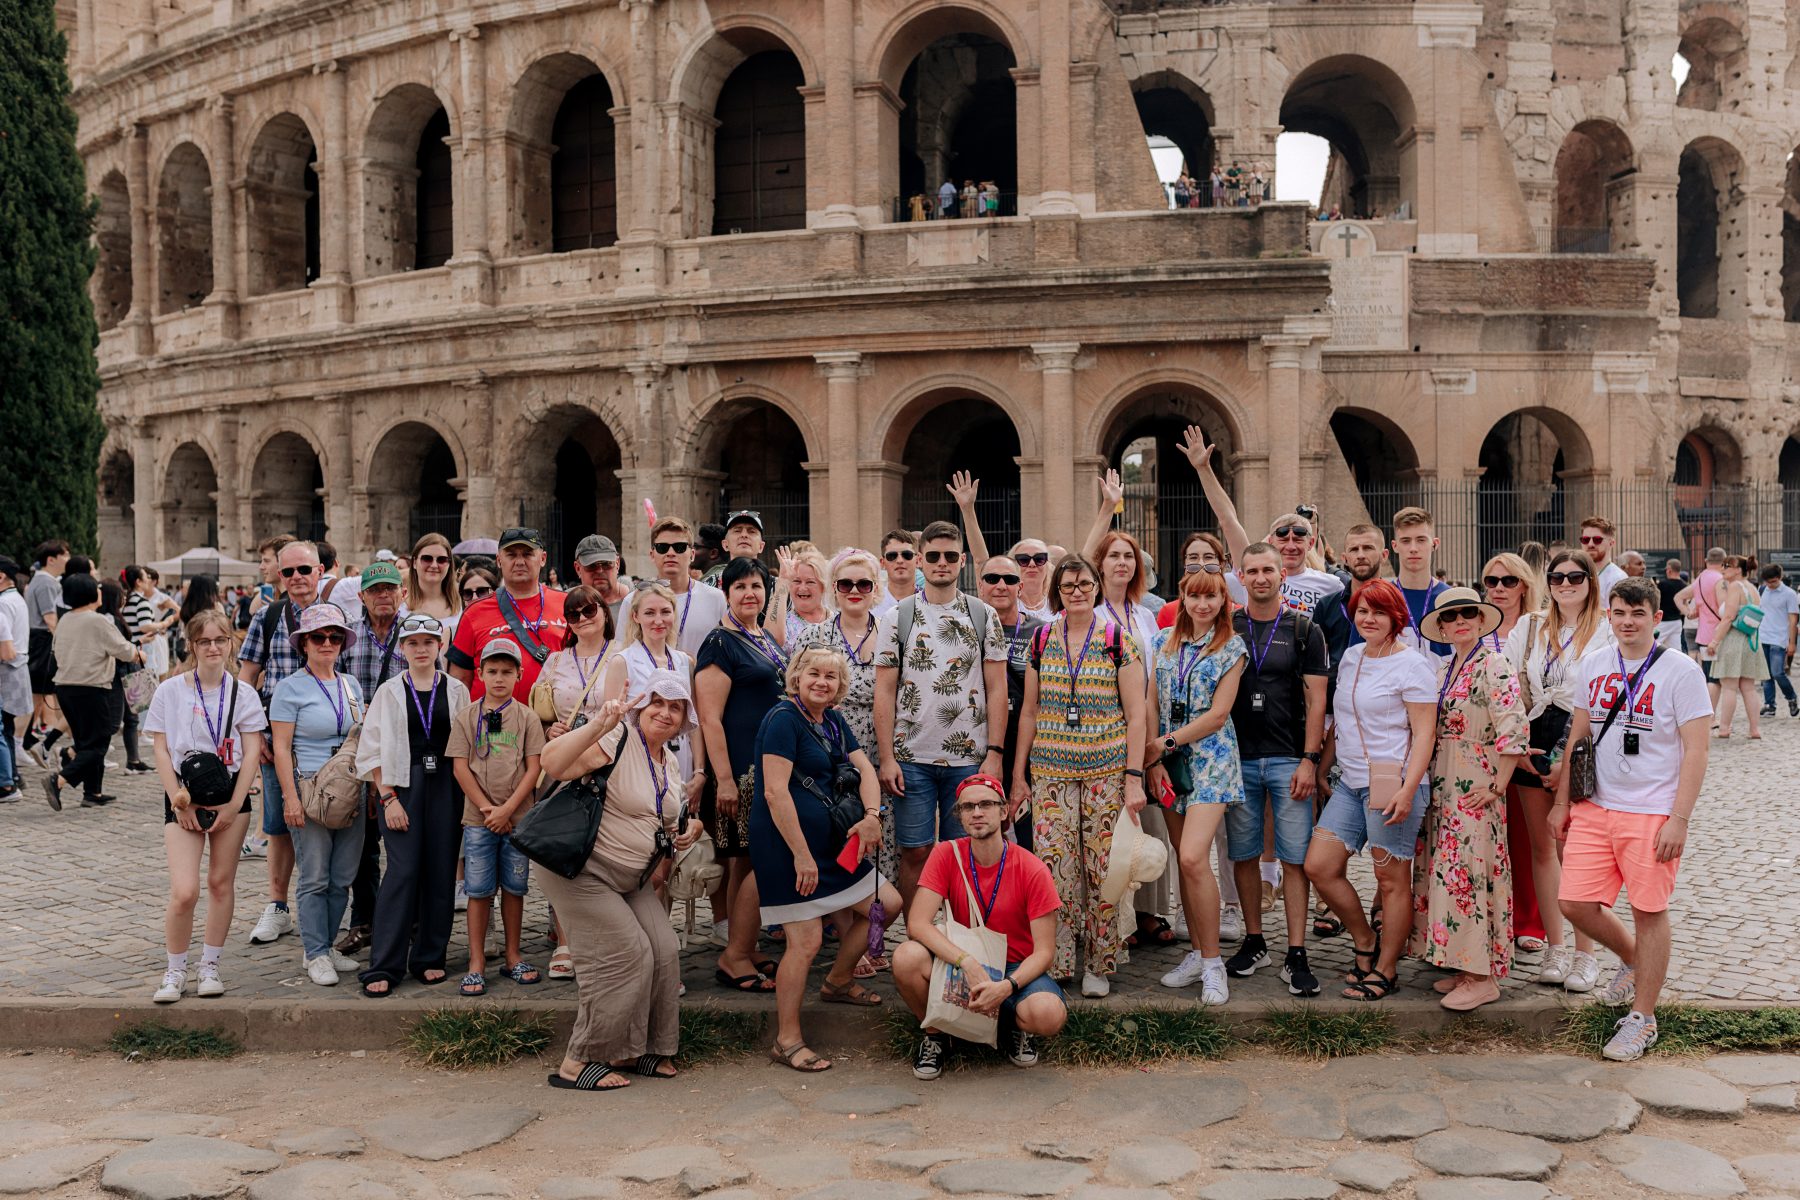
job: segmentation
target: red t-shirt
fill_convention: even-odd
[[[450,665],[469,670],[473,676],[470,682],[471,699],[479,700],[485,692],[477,665],[477,654],[491,639],[500,638],[522,645],[522,675],[514,694],[523,700],[540,674],[540,664],[515,636],[499,605],[500,596],[506,595],[520,624],[535,637],[547,651],[562,649],[568,633],[563,611],[565,592],[544,588],[540,593],[541,599],[534,598],[518,601],[503,591],[481,599],[464,611],[458,622],[455,635],[447,657]]]
[[[999,864],[989,869],[973,862],[967,837],[935,846],[919,878],[919,886],[945,897],[952,918],[965,925],[970,923],[968,891],[969,871],[973,865],[975,888],[983,906],[993,892],[999,875],[999,893],[983,923],[1006,937],[1008,965],[1015,965],[1029,956],[1035,948],[1030,922],[1062,907],[1050,870],[1037,856],[1013,843],[1006,844],[1003,875]]]
[[[1170,600],[1158,611],[1157,624],[1159,628],[1164,629],[1172,628],[1179,610],[1180,600]]]

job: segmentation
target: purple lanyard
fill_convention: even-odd
[[[655,806],[658,824],[662,825],[664,797],[668,789],[668,773],[666,768],[659,777],[653,758],[649,751],[647,743],[640,733],[638,737],[639,743],[644,752],[652,780],[655,799]]]
[[[698,585],[691,581],[683,596],[683,604],[677,632],[677,645],[685,633],[685,626],[687,622],[694,592]]]
[[[674,651],[665,643],[666,663],[662,665],[665,669],[671,671],[675,671],[675,664]],[[647,644],[641,641],[637,644],[644,652],[653,669],[658,666],[653,652],[649,648]]]
[[[1651,666],[1661,651],[1661,647],[1654,647],[1634,678],[1627,669],[1621,651],[1615,651],[1620,673],[1623,679],[1627,697],[1626,713],[1628,726],[1630,713],[1635,710],[1639,687],[1643,682]]]
[[[221,750],[230,731],[226,727],[225,706],[226,692],[233,682],[228,672],[221,684],[217,705],[218,715],[217,726],[208,710],[203,690],[196,670],[193,676],[193,685],[199,705],[215,750]]]
[[[366,632],[371,642],[380,652],[380,656],[377,661],[378,672],[384,681],[385,671],[392,656],[393,649],[399,639],[385,643],[374,633],[372,626],[365,616],[363,624]]]
[[[436,672],[429,690],[429,704],[422,707],[418,699],[418,692],[411,679],[408,679],[406,688],[411,698],[413,708],[418,715],[427,741],[431,739],[435,708],[436,697],[438,693]]]
[[[525,619],[522,609],[503,585],[498,594],[500,603],[510,605],[521,624],[528,632],[536,635],[544,624],[546,604],[544,589],[540,584],[537,595],[538,603],[538,617],[534,622]]]
[[[332,706],[334,711],[337,736],[342,737],[345,732],[344,724],[345,702],[341,677],[333,676],[336,684],[336,694],[326,688],[322,680],[308,667],[306,672],[313,680],[320,691]]]
[[[754,633],[743,624],[734,614],[728,612],[727,617],[737,629],[775,669],[779,676],[785,671],[786,659],[779,646],[766,639],[766,635],[759,632]]]
[[[576,666],[580,683],[583,688],[587,686],[589,678],[589,672],[583,668],[578,650],[571,646],[570,653]],[[594,661],[596,670],[610,647],[611,638],[608,638]]]
[[[1009,664],[1013,663],[1016,653],[1017,643],[1022,630],[1025,613],[1021,610],[1019,619],[1008,635],[1008,655],[1007,660]]]
[[[1003,841],[1001,856],[991,890],[985,901],[982,897],[974,859],[971,840],[966,845],[969,855],[969,870],[972,889],[981,908],[984,924],[989,921],[997,901],[1003,878],[1008,848],[1008,844]]]
[[[1178,651],[1177,668],[1177,676],[1181,685],[1184,704],[1191,700],[1191,673],[1207,656],[1199,646],[1185,645]],[[1195,651],[1191,666],[1189,660],[1189,649]],[[1190,720],[1194,714],[1189,713]]]
[[[1263,665],[1272,646],[1273,641],[1282,614],[1271,620],[1268,633],[1259,651],[1256,645],[1254,629],[1255,619],[1246,614],[1247,627],[1251,635],[1249,648],[1256,673],[1260,676],[1263,670]]]
[[[1472,650],[1469,656],[1458,662],[1453,659],[1450,669],[1446,673],[1445,678],[1440,688],[1437,704],[1438,718],[1442,718],[1447,693],[1457,678],[1468,666],[1472,662],[1475,650]]]
[[[1070,696],[1068,708],[1071,714],[1078,713],[1077,684],[1090,647],[1097,622],[1091,623],[1080,654],[1078,658],[1072,654],[1069,643],[1068,618],[1066,613],[1063,618],[1063,636],[1065,661],[1071,665],[1070,678]]]
[[[875,629],[875,622],[871,619],[864,635],[853,648],[842,630],[841,613],[833,620],[841,641],[852,662],[861,666],[862,661],[860,657],[861,652]]]

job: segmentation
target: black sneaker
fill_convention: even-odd
[[[1800,717],[1800,700],[1789,700],[1787,703],[1790,717]]]
[[[1759,711],[1759,715],[1765,717],[1771,717],[1776,715],[1777,711],[1775,705],[1771,703],[1763,706]]]
[[[1320,989],[1319,981],[1309,968],[1306,950],[1302,947],[1291,947],[1287,950],[1284,965],[1280,971],[1280,977],[1288,984],[1291,995],[1306,997],[1318,996]]]
[[[1264,935],[1247,933],[1241,946],[1225,963],[1226,972],[1230,977],[1243,978],[1252,976],[1257,969],[1269,966],[1271,961],[1267,953]]]
[[[128,774],[144,774],[152,772],[155,769],[149,764],[140,760],[135,760],[127,763],[124,769]]]
[[[920,1080],[934,1080],[941,1075],[944,1061],[949,1051],[949,1039],[943,1034],[926,1033],[922,1037],[913,1061],[913,1075]]]
[[[84,794],[80,804],[81,807],[100,807],[108,805],[115,801],[116,797],[109,794]]]
[[[46,774],[41,781],[50,808],[54,811],[60,812],[62,808],[61,792],[57,776],[53,774]]]
[[[1007,1036],[1006,1049],[1007,1057],[1012,1064],[1021,1068],[1029,1068],[1038,1065],[1039,1059],[1032,1036],[1015,1028]]]

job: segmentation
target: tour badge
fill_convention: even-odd
[[[1251,695],[1251,711],[1255,713],[1261,713],[1265,712],[1266,700],[1265,694],[1261,691],[1253,691]]]
[[[427,753],[421,757],[420,763],[423,773],[428,776],[434,775],[438,772],[440,763],[437,754]]]
[[[1639,733],[1635,731],[1626,731],[1623,736],[1622,752],[1626,755],[1636,755],[1640,753]]]

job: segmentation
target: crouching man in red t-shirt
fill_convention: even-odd
[[[934,962],[964,960],[965,969],[981,965],[955,945],[933,924],[941,906],[948,901],[952,918],[970,925],[969,889],[973,889],[985,926],[1006,937],[1006,970],[986,968],[991,978],[972,987],[972,1009],[999,1015],[1001,1044],[1015,1066],[1030,1067],[1038,1062],[1033,1038],[1056,1035],[1068,1017],[1063,991],[1046,973],[1054,953],[1059,898],[1049,868],[1029,851],[1004,839],[1004,786],[991,776],[976,773],[958,787],[954,812],[969,837],[937,844],[923,868],[906,924],[911,939],[893,952],[893,972],[900,995],[914,1015],[924,1019]],[[951,1041],[947,1034],[926,1028],[914,1058],[913,1075],[926,1080],[938,1078]]]

